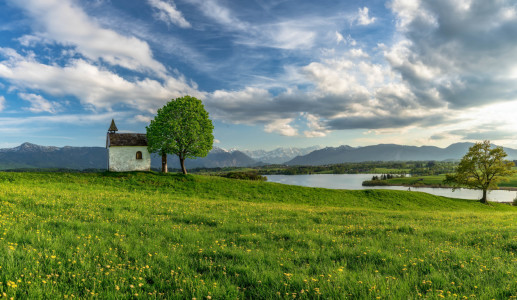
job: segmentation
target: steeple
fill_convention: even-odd
[[[116,133],[114,132],[118,131],[118,129],[115,124],[114,120],[113,118],[110,126],[108,130],[108,133]]]

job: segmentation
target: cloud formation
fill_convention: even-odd
[[[376,18],[374,17],[370,17],[369,15],[369,11],[368,7],[362,7],[364,8],[359,8],[357,16],[355,17],[355,21],[360,25],[369,25],[375,22],[376,20]]]
[[[294,121],[293,119],[279,119],[267,124],[264,128],[264,131],[270,133],[274,132],[284,136],[294,136],[298,135],[298,132],[290,123]]]
[[[324,18],[314,17],[303,17],[277,20],[261,23],[252,23],[242,20],[228,7],[216,0],[186,0],[195,5],[204,15],[223,27],[225,31],[232,32],[235,36],[235,44],[244,45],[251,47],[266,47],[290,50],[310,49],[316,44],[318,32],[315,28],[321,29],[321,25],[330,26],[330,22]]]
[[[398,19],[398,29],[405,37],[384,53],[393,70],[400,73],[412,91],[418,98],[421,105],[430,106],[441,106],[446,105],[454,109],[459,109],[515,99],[517,87],[513,82],[516,75],[517,62],[513,59],[517,46],[517,42],[512,37],[517,28],[517,16],[515,12],[515,4],[507,1],[490,2],[484,1],[415,1],[393,0],[390,7]]]
[[[147,122],[156,109],[172,98],[188,94],[202,98],[212,118],[229,123],[261,126],[267,132],[288,136],[323,137],[336,130],[391,130],[426,129],[427,138],[434,140],[488,137],[510,138],[507,129],[473,129],[474,114],[497,103],[513,103],[517,94],[517,63],[516,59],[517,6],[509,1],[391,0],[387,6],[388,10],[374,8],[368,1],[361,7],[354,6],[347,11],[313,11],[314,4],[306,1],[300,11],[292,10],[294,4],[274,1],[263,4],[268,10],[257,11],[219,0],[184,0],[181,7],[189,21],[171,0],[147,0],[138,5],[154,12],[147,25],[142,18],[134,27],[106,22],[87,14],[87,9],[74,0],[8,0],[28,17],[32,32],[23,31],[15,40],[17,44],[0,48],[0,77],[11,86],[5,90],[14,94],[34,113],[62,113],[67,107],[58,100],[70,96],[88,110],[98,112],[131,110],[137,122]],[[155,19],[187,30],[165,30],[153,36],[153,30],[166,27]],[[50,58],[37,47],[44,47],[61,54]],[[498,116],[482,116],[488,124]],[[437,126],[449,126],[441,133],[437,132]],[[0,99],[0,111],[5,105],[5,97]],[[284,14],[272,14],[269,9],[276,9]],[[201,79],[200,86],[192,79]]]
[[[92,64],[82,59],[74,59],[64,66],[42,64],[31,56],[24,56],[11,49],[0,48],[0,53],[8,59],[0,61],[0,76],[10,81],[13,88],[21,90],[29,89],[43,92],[56,97],[73,96],[80,100],[83,106],[95,110],[109,110],[118,105],[154,113],[156,109],[172,98],[178,97],[187,94],[202,97],[201,93],[197,91],[197,86],[188,82],[184,77],[180,76],[178,78],[168,77],[162,82],[148,78],[140,80],[128,80],[115,73]],[[22,93],[28,101],[38,101],[35,97]]]
[[[250,24],[246,22],[242,21],[237,17],[234,14],[229,8],[223,5],[217,0],[186,0],[197,7],[204,15],[211,19],[215,21],[219,24],[225,26],[227,30],[231,30],[246,31],[250,29]]]
[[[44,98],[40,95],[29,93],[19,93],[18,96],[22,99],[26,101],[30,102],[30,106],[28,110],[35,113],[47,112],[53,114],[57,113],[61,110],[61,106],[58,102],[50,101]]]
[[[164,22],[168,24],[174,24],[180,27],[185,28],[189,28],[193,26],[183,17],[181,12],[177,10],[175,5],[173,1],[152,0],[148,0],[148,3],[156,10],[156,14],[157,18]]]
[[[211,107],[217,110],[219,115],[235,122],[256,123],[273,123],[277,118],[288,120],[300,114],[311,116],[306,125],[316,127],[317,131],[307,131],[306,136],[320,136],[332,130],[398,128],[410,126],[427,127],[450,122],[455,114],[466,108],[483,106],[516,99],[517,87],[514,83],[517,76],[517,62],[514,58],[517,48],[517,42],[512,36],[517,30],[517,17],[515,4],[505,1],[494,3],[483,1],[417,1],[395,0],[388,4],[397,20],[397,30],[391,45],[380,44],[377,50],[384,57],[384,63],[357,46],[340,55],[333,49],[331,58],[321,57],[303,66],[295,68],[300,84],[312,85],[315,89],[298,92],[294,96],[288,92],[272,95],[265,90],[258,94],[249,89],[232,92],[217,91],[212,100],[223,94],[218,101],[210,102]],[[375,22],[367,7],[362,7],[355,19],[358,25],[368,25]],[[338,45],[345,44],[346,38],[335,30],[332,38]],[[504,137],[493,132],[482,134],[474,132],[466,138],[495,136]],[[240,105],[228,105],[239,101],[245,98]]]
[[[76,3],[70,0],[50,0],[46,1],[32,0],[9,0],[15,5],[24,10],[34,22],[34,35],[26,36],[21,40],[43,43],[56,43],[66,46],[73,46],[76,50],[87,58],[96,61],[102,60],[113,66],[120,66],[131,70],[144,71],[151,71],[164,76],[166,69],[164,65],[153,58],[152,51],[147,43],[137,38],[124,36],[112,30],[103,28],[93,19],[88,16]]]

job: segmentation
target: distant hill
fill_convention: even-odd
[[[210,153],[205,157],[193,159],[187,159],[185,162],[186,169],[201,168],[235,167],[246,167],[258,165],[258,162],[242,152],[237,150],[229,151],[216,147],[214,147]],[[167,159],[169,168],[173,168],[180,169],[180,165],[178,157],[174,155],[168,155]],[[153,168],[161,168],[161,157],[157,155],[152,155],[151,164]]]
[[[103,147],[64,147],[44,146],[28,143],[23,143],[22,145],[12,148],[0,149],[0,170],[33,168],[44,169],[52,168],[81,170],[88,169],[106,169],[107,165],[107,150]],[[187,159],[186,164],[187,168],[191,168],[239,167],[252,166],[257,164],[257,162],[245,154],[239,151],[228,151],[215,147],[206,157],[195,159]],[[180,168],[178,160],[176,156],[170,155],[168,157],[169,168]],[[161,168],[161,158],[153,154],[151,162],[152,168]]]
[[[395,161],[458,160],[465,154],[472,143],[455,143],[446,148],[442,148],[431,146],[405,146],[390,144],[385,144],[355,148],[350,146],[330,147],[316,150],[304,155],[300,155],[290,160],[285,164],[292,165],[322,165],[349,162],[376,161]],[[29,169],[33,168],[40,169],[73,169],[77,170],[94,169],[106,169],[107,163],[107,150],[103,147],[65,147],[43,146],[27,143],[13,148],[0,149],[0,170],[13,169]],[[246,167],[262,165],[266,163],[282,163],[279,157],[286,157],[295,153],[302,153],[309,148],[279,148],[272,151],[256,150],[254,156],[263,158],[261,160],[252,158],[243,151],[235,150],[227,150],[215,147],[206,157],[186,160],[186,169],[201,168],[234,167]],[[180,168],[178,158],[173,155],[168,155],[168,168]],[[161,157],[152,154],[151,167],[157,169],[161,168]],[[505,152],[509,155],[508,159],[517,159],[517,149],[505,148]]]
[[[467,153],[468,149],[474,143],[455,143],[445,148],[441,148],[433,146],[407,146],[391,144],[382,144],[355,148],[350,146],[330,147],[314,151],[306,155],[297,157],[285,163],[288,165],[323,165],[350,162],[377,161],[419,161],[434,160],[438,161],[449,160],[459,160]],[[517,150],[509,148],[504,148],[508,155],[508,159],[517,159]]]
[[[0,169],[37,168],[62,168],[82,170],[87,169],[102,169],[106,168],[107,162],[107,152],[105,148],[99,147],[64,147],[42,146],[29,143],[24,143],[17,147],[5,149],[0,149]]]

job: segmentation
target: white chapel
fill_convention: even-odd
[[[117,133],[118,130],[113,119],[108,130],[106,143],[106,147],[108,150],[108,170],[114,172],[143,171],[150,171],[151,165],[151,156],[147,149],[147,138],[146,134],[134,133]]]

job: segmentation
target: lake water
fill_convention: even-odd
[[[333,189],[349,189],[353,190],[366,189],[379,189],[402,190],[408,190],[408,187],[396,186],[390,186],[366,187],[362,186],[362,182],[366,180],[370,180],[374,174],[317,174],[313,175],[267,175],[268,181],[285,184],[312,187],[317,187]],[[454,191],[449,188],[421,188],[411,187],[411,191],[415,191],[424,192],[435,195],[454,198],[478,200],[482,197],[482,191],[478,190],[464,189],[458,189]],[[496,190],[489,192],[488,197],[489,201],[500,202],[511,202],[517,195],[517,191]]]

